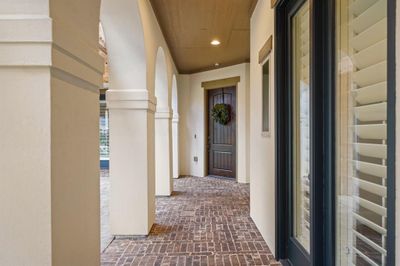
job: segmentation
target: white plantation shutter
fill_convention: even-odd
[[[385,265],[386,257],[386,251],[387,189],[386,185],[387,173],[387,147],[386,143],[387,135],[387,19],[387,0],[357,0],[348,2],[349,53],[353,69],[349,75],[349,131],[349,151],[348,158],[350,203],[348,206],[349,210],[349,228],[351,237],[350,260],[354,265]]]

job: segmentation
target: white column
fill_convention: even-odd
[[[155,202],[154,127],[154,117],[156,101],[154,97],[150,96],[147,90],[111,90],[107,92],[107,103],[109,110],[110,154],[110,181],[111,185],[110,198],[110,226],[112,235],[147,235],[152,227],[155,217]]]
[[[51,131],[50,118],[51,112],[50,91],[51,31],[52,25],[49,17],[25,20],[21,17],[9,18],[0,15],[0,79],[2,83],[0,102],[0,165],[1,171],[0,184],[0,226],[1,230],[0,239],[0,265],[51,265],[52,254],[51,233]],[[23,28],[32,28],[30,37]],[[35,45],[20,41],[36,40]],[[8,29],[13,29],[14,33],[8,31],[8,36],[3,34]],[[17,43],[7,43],[13,41]]]
[[[76,26],[75,22],[82,18],[88,12],[95,15],[96,11],[89,5],[82,8],[81,13],[71,17],[71,5],[65,5],[60,11],[61,0],[55,3],[43,0],[15,0],[11,1],[0,1],[0,79],[2,84],[0,104],[0,265],[100,265],[99,160],[98,150],[99,140],[98,122],[99,117],[98,96],[98,89],[101,84],[103,64],[97,52],[96,30],[91,33],[90,29],[95,29],[96,21],[87,21],[84,29]]]
[[[155,120],[155,138],[156,156],[155,160],[156,164],[156,196],[170,196],[173,190],[172,169],[172,113],[170,109],[162,110],[158,109],[156,113]]]
[[[179,172],[179,115],[175,113],[174,113],[172,121],[172,136],[173,142],[172,140],[173,146],[173,176],[176,180],[177,177],[178,179],[180,175]]]

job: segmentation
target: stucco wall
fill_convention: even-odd
[[[400,4],[397,0],[396,21],[396,66],[396,265],[400,265],[400,232],[399,234],[400,228],[400,195],[399,197],[400,189],[400,183],[399,179],[400,175],[400,114],[400,105],[398,99],[400,95],[400,34],[400,18],[399,20],[400,12]]]
[[[206,176],[207,172],[205,168],[205,99],[205,89],[201,87],[202,82],[224,79],[234,77],[240,77],[240,81],[237,86],[237,178],[238,182],[246,183],[249,182],[248,151],[249,153],[248,144],[249,140],[248,129],[248,111],[249,101],[248,103],[249,79],[248,72],[249,66],[247,63],[237,65],[210,71],[203,72],[190,75],[180,75],[179,82],[180,124],[180,163],[181,175]],[[198,162],[193,161],[194,156],[198,156]]]
[[[150,2],[146,0],[122,0],[117,3],[111,0],[103,0],[101,7],[101,17],[100,17],[105,34],[105,42],[109,53],[110,75],[110,90],[149,90],[154,97],[157,52],[161,46],[165,55],[168,77],[168,83],[165,89],[170,88],[169,93],[171,102],[171,91],[173,76],[178,74],[178,72],[165,40]]]
[[[43,86],[42,79],[50,80],[49,68],[45,68],[38,70],[33,69],[29,71],[3,68],[0,72],[0,77],[4,86],[8,87],[12,85],[12,90],[8,89],[3,90],[0,100],[0,133],[1,137],[0,144],[0,166],[2,170],[0,180],[1,184],[0,189],[0,224],[2,232],[0,236],[0,265],[11,265],[15,262],[25,265],[51,265],[51,202],[50,189],[51,185],[50,172],[51,167],[50,156],[50,121],[49,116],[50,102],[43,99],[50,99],[50,91],[49,86]],[[25,249],[24,258],[20,253]],[[24,124],[26,126],[25,130],[21,130]]]
[[[173,75],[177,75],[178,72],[160,27],[154,12],[150,3],[150,1],[144,0],[138,0],[142,22],[145,40],[147,59],[147,88],[153,92],[155,88],[156,64],[157,53],[160,46],[165,54],[167,70],[168,74],[168,83],[169,93],[168,91],[169,99],[169,104],[171,105]]]
[[[53,36],[51,92],[51,195],[52,213],[51,217],[52,227],[52,265],[93,265],[99,263],[100,234],[99,185],[99,122],[99,103],[98,88],[102,83],[103,62],[96,49],[98,45],[98,19],[100,15],[100,0],[78,1],[52,0],[50,4],[50,15],[53,21]]]
[[[275,128],[274,83],[273,79],[274,73],[274,50],[272,50],[270,60],[270,75],[271,79],[270,86],[270,136],[262,136],[262,77],[262,67],[258,62],[258,55],[261,48],[274,31],[274,11],[270,7],[270,0],[259,0],[251,19],[251,40],[250,89],[250,159],[250,212],[253,219],[271,250],[275,254],[275,142]]]

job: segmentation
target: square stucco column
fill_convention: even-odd
[[[177,179],[178,177],[179,179],[179,166],[180,168],[179,159],[179,115],[174,113],[173,115],[172,124],[172,141],[173,149],[172,147],[173,153],[173,178]]]
[[[103,63],[97,51],[96,31],[88,32],[69,23],[69,8],[62,8],[64,16],[56,21],[50,15],[58,12],[56,3],[49,9],[49,1],[16,1],[0,1],[0,79],[2,83],[0,104],[0,265],[30,265],[34,266],[61,265],[100,265],[99,152],[99,106],[98,100],[103,68]],[[94,28],[99,23],[94,21],[85,21]]]
[[[172,169],[172,114],[171,110],[168,109],[164,110],[157,110],[155,117],[155,125],[156,163],[156,196],[170,196],[173,190]]]
[[[107,105],[109,109],[110,155],[110,222],[111,235],[147,235],[151,229],[155,219],[155,159],[154,116],[156,103],[156,99],[148,94],[148,90],[109,90],[107,93]]]

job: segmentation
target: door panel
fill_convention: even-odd
[[[208,91],[208,155],[209,153],[208,168],[209,174],[234,178],[236,174],[235,172],[236,168],[236,87],[230,87],[228,88],[223,88],[211,90]],[[227,125],[222,125],[214,121],[211,116],[211,110],[217,103],[224,103],[230,105],[231,119]]]

